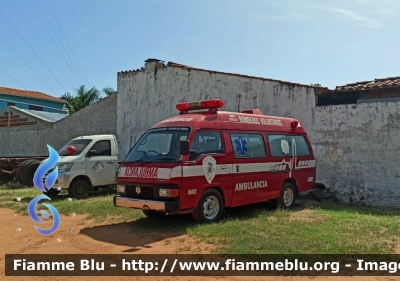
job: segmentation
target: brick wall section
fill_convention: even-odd
[[[21,118],[20,115],[13,115],[13,111],[12,113],[11,111],[9,116],[8,112],[4,112],[6,113],[2,116],[0,116],[0,127],[12,127],[23,126],[36,125],[37,123],[37,121],[31,121],[27,118]]]
[[[1,122],[0,133],[0,157],[18,157],[41,156],[49,155],[47,151],[40,151],[42,142],[41,135],[45,132],[51,130],[53,124],[39,118],[36,118],[16,109],[6,109],[0,113]],[[1,141],[2,140],[8,140],[6,141]]]
[[[0,116],[0,127],[8,127],[9,119],[9,117],[8,112],[4,112],[6,113],[2,116]]]

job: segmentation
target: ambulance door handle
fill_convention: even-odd
[[[239,165],[236,165],[236,170],[238,174],[239,172]]]
[[[220,169],[227,169],[227,166],[225,165],[220,167],[222,168]]]

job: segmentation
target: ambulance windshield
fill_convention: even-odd
[[[191,128],[187,127],[168,127],[166,128],[162,128],[152,129],[146,132],[133,147],[126,158],[124,162],[175,162],[179,160],[180,156],[180,140],[187,140],[190,133]]]

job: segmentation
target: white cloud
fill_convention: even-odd
[[[309,22],[311,21],[319,23],[323,21],[341,21],[346,22],[350,25],[361,26],[366,28],[375,29],[383,28],[391,16],[394,20],[400,12],[400,0],[361,0],[349,1],[337,0],[334,7],[320,4],[332,2],[318,1],[318,5],[314,5],[317,2],[304,0],[302,1],[279,1],[265,0],[276,12],[273,14],[265,14],[255,13],[251,15],[256,18],[266,20],[270,19],[299,22]]]
[[[342,17],[344,19],[351,20],[360,24],[366,27],[373,28],[378,28],[383,27],[383,23],[375,19],[347,9],[334,8],[330,7],[322,7],[320,6],[315,8],[326,11],[329,13],[335,14]]]

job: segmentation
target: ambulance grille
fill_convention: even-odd
[[[129,186],[126,186],[125,191],[126,195],[131,196],[139,197],[144,198],[154,198],[154,189],[153,187],[134,186]],[[140,190],[137,188],[138,187],[140,188]],[[139,193],[137,192],[138,190],[139,192]]]
[[[159,190],[162,189],[166,189],[179,188],[179,186],[175,184],[161,184],[139,183],[135,183],[129,182],[131,183],[126,183],[125,188],[125,195],[132,198],[154,199],[172,200],[176,200],[178,198],[170,198],[160,197],[159,194]]]

